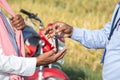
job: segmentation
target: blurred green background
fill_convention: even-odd
[[[91,30],[95,29],[99,29],[103,27],[107,22],[111,20],[112,14],[114,10],[115,6],[119,1],[119,0],[79,0],[7,0],[11,6],[13,10],[17,13],[20,13],[24,18],[25,16],[19,12],[20,9],[24,9],[38,14],[41,18],[44,24],[44,28],[48,23],[56,21],[62,21],[74,26],[81,28],[86,28]],[[88,49],[83,46],[79,43],[75,41],[68,39],[66,39],[65,44],[67,49],[68,49],[67,53],[64,58],[65,61],[63,65],[62,64],[63,69],[68,76],[69,76],[71,80],[102,80],[102,75],[101,77],[102,71],[102,66],[100,63],[100,61],[103,50],[101,49],[95,50],[97,49]]]

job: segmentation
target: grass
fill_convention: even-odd
[[[44,23],[44,27],[49,23],[56,21],[62,21],[74,26],[81,28],[86,28],[91,30],[95,29],[99,29],[103,27],[105,24],[106,23],[111,20],[112,14],[114,10],[116,3],[117,5],[118,0],[91,0],[93,1],[87,0],[8,0],[9,3],[13,9],[16,13],[20,13],[24,18],[25,16],[18,11],[22,8],[35,13],[38,13]],[[67,73],[71,80],[102,80],[101,75],[102,66],[100,63],[100,61],[103,50],[101,49],[98,50],[94,49],[91,50],[84,47],[82,45],[75,41],[68,39],[66,39],[66,43],[65,44],[68,50],[66,56],[64,57],[65,61],[65,62],[63,65],[63,70]]]

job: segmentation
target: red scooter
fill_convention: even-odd
[[[63,48],[64,46],[64,39],[59,37],[56,35],[55,34],[54,38],[48,39],[46,35],[42,34],[44,33],[44,29],[42,28],[43,24],[41,19],[34,14],[27,11],[23,9],[21,9],[20,12],[21,12],[26,15],[28,15],[26,16],[30,19],[34,19],[38,21],[39,21],[39,32],[38,30],[37,35],[35,35],[26,39],[25,42],[25,43],[29,49],[30,50],[30,54],[29,52],[28,57],[30,57],[37,56],[49,51],[55,47],[58,49],[56,50],[59,50]],[[34,75],[28,77],[27,80],[69,80],[69,78],[62,70],[60,64],[60,62],[63,62],[63,60],[61,60],[57,61],[56,63],[54,63],[47,65],[41,66],[36,68],[36,73],[35,71]],[[52,24],[47,25],[50,27]],[[34,25],[33,23],[32,25]],[[33,27],[34,29],[34,26]]]

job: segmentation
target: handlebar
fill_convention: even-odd
[[[29,12],[23,9],[21,9],[20,12],[26,15],[30,18],[32,18],[40,22],[40,26],[43,26],[42,20],[38,17],[37,16],[36,14]]]

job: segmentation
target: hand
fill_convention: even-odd
[[[57,22],[53,23],[50,27],[46,28],[45,33],[46,34],[50,34],[50,36],[52,36],[56,34],[56,32],[58,36],[63,37],[71,37],[72,35],[73,29],[74,28],[69,25],[63,22]]]
[[[65,54],[66,50],[65,47],[64,49],[58,52],[56,52],[56,49],[54,49],[48,52],[44,53],[41,55],[37,57],[37,66],[49,64],[57,61],[58,60],[63,58]]]
[[[20,30],[24,28],[26,26],[24,20],[21,15],[17,14],[19,15],[17,15],[14,17],[10,18],[10,20],[12,27],[17,29]]]

